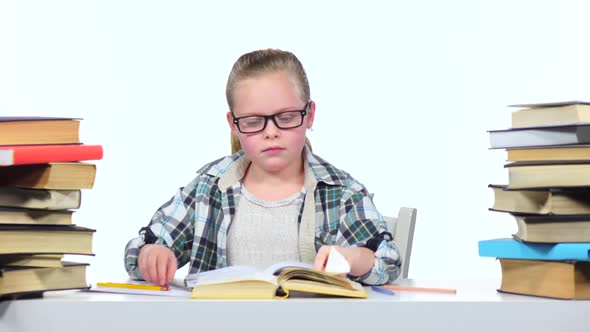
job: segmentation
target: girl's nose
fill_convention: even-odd
[[[276,137],[278,137],[280,134],[281,129],[277,127],[272,119],[269,119],[267,123],[266,127],[263,132],[265,138]]]

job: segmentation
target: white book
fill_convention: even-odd
[[[78,209],[81,203],[81,190],[60,190],[38,189],[32,189],[13,187],[0,187],[0,207],[10,207],[34,209],[53,210]]]
[[[556,126],[538,127],[516,128],[501,130],[495,130],[489,131],[490,143],[490,148],[510,148],[523,147],[546,146],[576,144],[586,144],[590,143],[590,124],[582,125],[570,125]]]

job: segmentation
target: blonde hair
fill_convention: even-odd
[[[234,92],[239,82],[249,78],[264,74],[285,71],[289,73],[291,78],[295,80],[295,85],[302,101],[306,102],[310,100],[310,89],[307,76],[302,64],[299,60],[293,53],[276,49],[263,49],[244,54],[235,62],[229,75],[226,87],[226,98],[230,111],[233,112],[234,106]],[[238,138],[231,132],[231,144],[232,154],[237,152],[242,148]],[[311,144],[306,137],[305,143],[311,151]]]

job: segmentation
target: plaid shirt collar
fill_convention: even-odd
[[[220,177],[218,185],[221,191],[225,191],[230,187],[234,185],[242,179],[248,166],[251,162],[245,155],[244,151],[242,149],[233,155],[222,158],[215,162],[197,171],[198,174],[206,174],[213,177]],[[306,171],[307,174],[311,173],[315,178],[315,182],[323,182],[329,185],[339,185],[344,187],[348,174],[330,164],[312,153],[306,145],[303,152],[309,168],[309,172]]]

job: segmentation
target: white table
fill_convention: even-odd
[[[590,301],[567,301],[496,293],[499,283],[495,281],[425,281],[405,280],[399,284],[433,287],[457,288],[457,294],[420,293],[399,291],[393,296],[370,291],[370,299],[310,298],[294,298],[283,300],[195,300],[179,298],[98,293],[73,291],[49,292],[41,299],[10,301],[0,302],[0,332],[16,331],[80,331],[84,332],[105,331],[223,331],[227,330],[250,331],[313,331],[317,330],[352,331],[529,331],[590,331]]]

